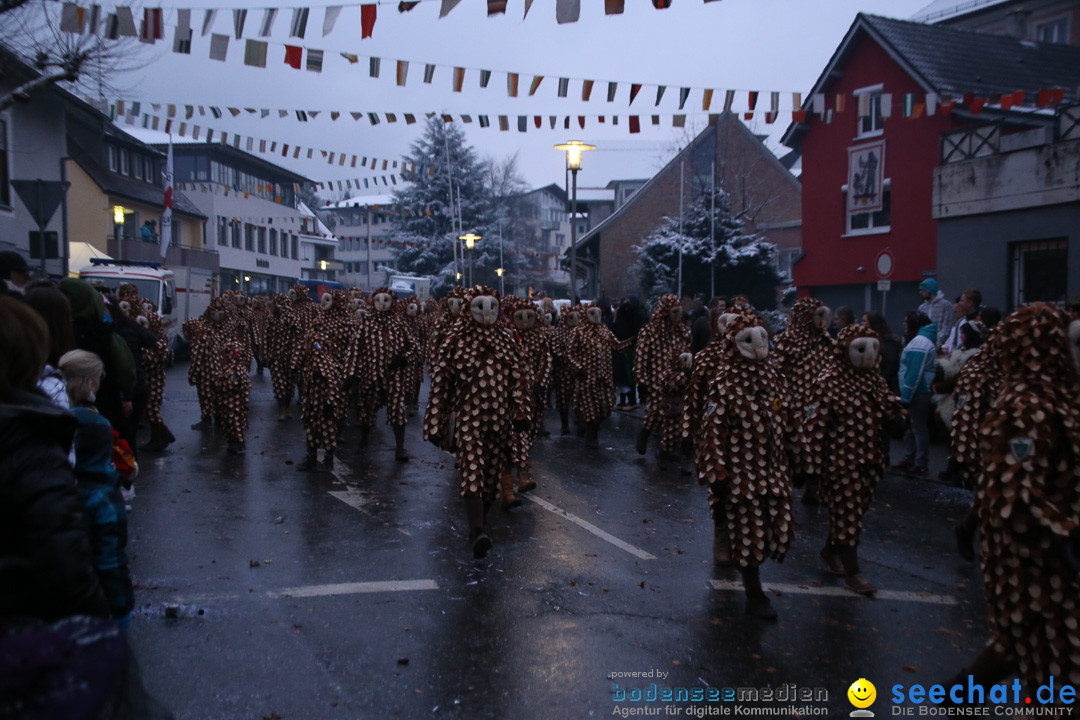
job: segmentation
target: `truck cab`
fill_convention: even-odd
[[[176,284],[174,273],[156,262],[132,261],[122,261],[107,259],[91,258],[91,265],[80,269],[79,277],[94,285],[104,285],[114,292],[123,284],[129,283],[137,286],[140,297],[148,298],[156,304],[169,340],[170,351],[175,350],[175,346],[179,339],[182,320],[177,317]]]

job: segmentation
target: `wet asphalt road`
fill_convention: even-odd
[[[876,600],[850,594],[824,572],[818,554],[827,526],[825,512],[796,503],[799,536],[783,564],[769,563],[761,570],[764,583],[786,586],[772,593],[779,620],[770,624],[745,617],[742,592],[724,589],[738,574],[711,566],[712,530],[704,491],[678,463],[666,468],[632,450],[642,413],[616,413],[600,430],[601,451],[588,451],[578,436],[560,436],[554,411],[546,419],[553,436],[537,439],[533,472],[539,486],[523,507],[506,512],[494,507],[490,519],[495,547],[486,559],[473,561],[450,456],[423,442],[417,417],[407,427],[408,464],[394,462],[392,434],[381,418],[367,450],[356,448],[357,429],[346,428],[334,471],[296,472],[305,445],[299,417],[278,424],[269,376],[254,376],[246,456],[228,456],[222,436],[188,429],[199,417],[184,365],[169,370],[164,417],[179,439],[162,455],[143,454],[130,521],[129,549],[138,605],[130,636],[148,689],[179,718],[503,718],[540,719],[610,717],[625,706],[690,718],[693,703],[614,703],[613,688],[787,687],[824,689],[829,700],[810,704],[824,717],[848,716],[847,687],[862,676],[875,683],[882,698],[893,684],[948,680],[978,652],[986,637],[979,568],[957,557],[952,530],[970,502],[965,492],[933,482],[886,475],[867,521],[861,554],[865,575],[883,591]],[[944,449],[934,447],[932,471],[944,466]],[[613,673],[652,673],[653,677],[613,677]],[[164,616],[168,605],[176,605],[176,619]],[[879,718],[890,708],[878,700]]]

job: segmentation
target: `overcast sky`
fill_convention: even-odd
[[[583,0],[579,23],[558,25],[555,18],[555,0],[536,0],[523,21],[524,0],[509,0],[507,14],[488,18],[484,0],[465,0],[445,18],[439,20],[440,0],[425,0],[409,13],[398,13],[395,2],[378,5],[373,37],[361,40],[360,7],[345,7],[331,33],[322,37],[324,7],[312,7],[305,40],[288,39],[292,8],[282,7],[272,31],[265,70],[243,65],[244,42],[233,39],[232,8],[250,7],[243,37],[257,39],[263,11],[235,0],[202,3],[175,5],[192,8],[194,33],[191,56],[171,53],[175,9],[166,9],[166,42],[147,50],[148,65],[141,73],[116,80],[128,101],[263,108],[271,109],[271,117],[203,118],[203,127],[318,149],[393,160],[407,154],[422,125],[405,126],[400,114],[434,112],[471,115],[475,123],[464,126],[469,141],[485,156],[501,158],[517,153],[521,174],[532,187],[563,181],[564,158],[552,146],[574,137],[598,146],[585,157],[578,185],[596,188],[615,178],[649,178],[708,121],[702,107],[702,89],[713,88],[712,112],[722,107],[726,89],[738,90],[734,110],[746,109],[748,90],[760,90],[759,119],[749,124],[757,132],[770,134],[773,149],[790,119],[791,91],[807,93],[859,11],[904,19],[911,18],[928,0],[674,0],[670,9],[656,10],[648,0],[627,0],[623,16],[604,16],[602,0]],[[266,155],[270,159],[318,181],[371,176],[370,172]],[[285,43],[325,50],[322,73],[293,69],[284,64]],[[202,36],[202,7],[221,7],[211,32],[231,35],[226,62],[209,59],[210,36]],[[672,115],[678,113],[679,87],[693,88],[686,106],[687,128],[672,128]],[[354,121],[348,112],[399,113],[397,124]],[[781,91],[781,116],[773,126],[763,124],[770,91]],[[293,114],[279,120],[276,109],[323,110],[316,120],[301,124]],[[395,85],[395,61],[410,61],[406,87]],[[508,98],[506,72],[520,73],[519,98]],[[467,67],[462,93],[452,91],[454,66]],[[596,80],[590,103],[580,101],[583,79]],[[380,78],[370,78],[368,57],[382,58]],[[628,125],[630,114],[641,115],[641,133],[631,136]],[[567,98],[557,96],[559,77],[571,77]],[[479,88],[480,68],[493,71],[488,88]],[[432,83],[423,83],[425,63],[437,64]],[[619,82],[616,101],[607,103],[608,81]],[[497,115],[510,115],[510,132],[499,132]],[[528,133],[517,132],[517,115],[529,115]],[[629,103],[630,83],[644,84],[632,107]],[[534,97],[527,94],[534,75],[545,76]],[[655,106],[657,84],[668,87],[659,107]],[[480,129],[476,116],[489,115],[493,127]],[[357,65],[341,57],[342,52],[360,55]],[[534,128],[533,115],[543,115],[543,130]],[[572,130],[563,130],[563,116],[572,115]],[[578,129],[576,117],[587,115],[585,130]],[[556,130],[549,129],[548,116],[558,115]],[[329,119],[330,110],[344,113],[336,122]],[[660,126],[651,125],[651,114],[660,114]],[[619,126],[612,128],[610,115],[619,115]],[[140,138],[157,140],[161,137],[140,132]]]

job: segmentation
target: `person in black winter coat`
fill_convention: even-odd
[[[72,415],[52,404],[34,388],[48,352],[48,333],[42,320],[23,303],[0,296],[0,345],[6,349],[0,355],[0,629],[25,617],[50,621],[78,614],[108,618],[111,611],[93,568],[90,548],[68,455],[77,424]]]

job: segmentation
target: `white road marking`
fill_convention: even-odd
[[[438,590],[439,587],[434,580],[425,579],[421,580],[379,581],[306,586],[267,592],[268,597],[316,597],[385,592],[415,591],[424,590]]]
[[[803,594],[850,598],[854,599],[861,596],[843,587],[831,586],[820,587],[804,585],[773,583],[762,585],[766,591],[773,590],[787,594]],[[944,605],[958,605],[958,600],[952,596],[906,591],[879,590],[872,596],[876,599]],[[714,580],[709,581],[714,589],[724,591],[735,591],[742,592],[744,588],[741,581]]]
[[[363,512],[371,517],[376,517],[365,506],[369,501],[365,494],[358,490],[350,489],[343,491],[329,491],[329,494],[354,508]],[[347,482],[339,475],[339,463],[341,468],[340,473],[352,475],[351,470],[335,457],[334,462],[335,466],[333,472],[334,476],[343,482]],[[398,526],[397,531],[409,537],[413,537],[410,532]]]
[[[539,505],[543,508],[575,524],[600,538],[638,558],[646,560],[657,559],[654,555],[621,540],[581,518],[558,507],[531,493],[518,495]]]

